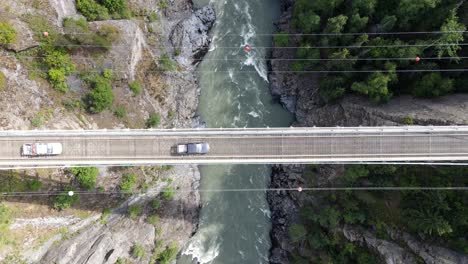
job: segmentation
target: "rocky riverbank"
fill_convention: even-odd
[[[194,10],[192,0],[176,0],[167,2],[167,6],[161,7],[159,1],[129,1],[129,7],[136,16],[130,19],[97,21],[88,23],[92,31],[108,25],[119,30],[119,38],[103,56],[96,56],[84,49],[74,51],[70,56],[79,69],[95,69],[110,68],[114,71],[113,90],[115,97],[115,105],[126,109],[126,117],[116,117],[113,108],[98,114],[91,114],[80,108],[71,109],[63,102],[77,100],[87,92],[87,87],[77,74],[72,74],[67,80],[70,90],[66,97],[54,90],[46,80],[37,77],[36,70],[31,66],[27,52],[38,45],[34,30],[25,22],[27,17],[44,17],[41,21],[59,32],[63,32],[62,21],[66,17],[81,18],[73,0],[58,1],[54,0],[30,3],[7,0],[0,3],[0,14],[11,22],[18,33],[18,41],[0,52],[0,71],[5,77],[5,89],[0,90],[0,129],[64,129],[141,128],[152,113],[158,113],[161,128],[201,126],[200,121],[195,115],[200,91],[194,71],[196,63],[202,59],[211,41],[208,33],[216,18],[213,6],[207,6]],[[7,256],[24,259],[32,263],[114,263],[119,258],[130,258],[131,249],[138,243],[148,252],[155,252],[173,243],[180,249],[197,230],[200,198],[197,192],[200,176],[197,166],[178,166],[168,170],[157,168],[134,168],[135,173],[143,173],[141,186],[156,179],[156,184],[146,189],[146,194],[133,196],[111,212],[105,222],[100,220],[101,212],[86,207],[87,202],[92,204],[105,203],[106,198],[118,200],[123,198],[117,195],[97,198],[82,197],[78,214],[87,214],[76,216],[76,210],[52,211],[39,201],[32,203],[28,209],[29,215],[19,213],[17,224],[13,218],[12,235],[25,233],[25,248],[8,245],[0,250],[0,261]],[[101,167],[97,182],[105,191],[114,192],[118,190],[118,184],[125,170]],[[186,190],[191,192],[176,192],[171,201],[163,202],[158,212],[158,225],[148,224],[151,201],[161,196],[162,187]],[[64,170],[48,170],[50,180],[57,180],[61,185],[71,182]],[[137,205],[143,208],[142,215],[135,220],[130,219],[127,214],[128,206]],[[163,72],[154,66],[166,62],[161,59],[177,62],[172,70]],[[129,82],[138,81],[142,87],[141,95],[133,95],[129,88]],[[150,254],[131,263],[149,263]],[[16,201],[7,204],[14,212],[21,203]],[[43,175],[38,172],[31,171],[24,174]],[[48,211],[49,215],[38,211]],[[41,233],[45,236],[34,236]]]
[[[464,94],[452,95],[430,100],[416,99],[409,96],[403,96],[394,98],[388,103],[384,105],[377,105],[364,98],[352,95],[348,95],[336,103],[328,104],[319,96],[318,85],[319,75],[315,74],[300,75],[284,72],[291,70],[290,59],[295,59],[296,49],[273,49],[269,64],[272,72],[269,76],[271,93],[277,98],[287,110],[295,114],[296,118],[295,126],[329,126],[372,126],[409,124],[426,125],[433,125],[468,124],[467,109],[468,95]],[[377,239],[368,230],[346,226],[341,231],[349,241],[356,241],[378,253],[381,259],[388,263],[415,263],[418,258],[423,259],[428,263],[464,263],[466,257],[447,249],[440,249],[441,254],[434,254],[429,258],[424,248],[432,247],[421,242],[407,241],[401,246],[394,241],[401,241],[401,236],[411,237],[407,233],[389,241]],[[282,191],[268,193],[268,201],[270,205],[272,225],[270,236],[272,240],[272,247],[270,251],[270,263],[289,263],[288,256],[292,251],[292,247],[288,232],[288,226],[299,221],[298,208],[304,200],[313,203],[314,199],[312,194]],[[305,166],[291,165],[275,166],[272,173],[270,188],[296,188],[303,185],[305,181],[303,177]],[[319,167],[314,173],[317,186],[332,186],[337,179],[343,176],[344,167],[340,165]],[[291,22],[294,0],[284,0],[282,6],[282,15],[276,24],[279,32],[296,33],[292,27]],[[294,36],[289,36],[290,46],[300,46]],[[393,232],[389,230],[390,237],[394,238]]]

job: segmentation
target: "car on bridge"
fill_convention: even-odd
[[[34,157],[37,156],[48,156],[59,155],[61,154],[63,149],[61,143],[32,143],[28,144],[23,144],[21,148],[21,155],[24,156]]]
[[[206,154],[208,153],[210,148],[209,144],[205,142],[200,142],[202,143],[195,143],[177,144],[174,149],[173,153],[177,155],[183,155],[202,154]]]

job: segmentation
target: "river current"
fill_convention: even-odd
[[[213,39],[210,49],[198,69],[198,75],[201,92],[198,112],[208,127],[263,127],[288,126],[292,120],[292,115],[288,113],[276,102],[272,100],[268,86],[266,57],[268,50],[255,48],[271,46],[271,36],[265,35],[274,32],[273,22],[279,14],[279,0],[217,0],[211,2],[215,7],[217,19],[212,31]],[[178,260],[178,264],[195,263],[268,263],[268,253],[270,246],[269,232],[271,227],[270,214],[265,192],[247,192],[243,191],[223,192],[201,192],[202,205],[199,229],[182,253],[182,257]],[[202,177],[200,190],[227,189],[266,188],[271,171],[270,167],[265,165],[235,165],[231,166],[200,166]],[[196,1],[199,6],[209,3],[204,0]],[[246,51],[245,46],[251,47],[250,51]]]

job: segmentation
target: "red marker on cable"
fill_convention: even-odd
[[[298,192],[302,192],[302,187],[299,187],[297,188]]]
[[[422,59],[420,57],[416,57],[415,60],[417,62],[418,62]]]
[[[244,49],[246,52],[250,52],[251,48],[249,45],[246,45],[244,48]]]

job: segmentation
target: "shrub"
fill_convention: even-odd
[[[158,254],[158,259],[160,264],[168,264],[174,260],[175,260],[176,257],[179,250],[178,249],[177,245],[174,243],[173,243],[163,251],[162,252]]]
[[[160,118],[159,114],[155,113],[151,113],[147,121],[146,122],[146,127],[149,128],[157,127],[160,123]]]
[[[112,14],[113,18],[127,18],[129,17],[129,13],[127,7],[127,0],[101,0],[102,5],[107,8],[108,12]]]
[[[13,27],[8,21],[4,21],[0,20],[0,45],[4,45],[12,43],[16,41],[16,31]]]
[[[175,190],[171,187],[164,187],[162,191],[162,197],[166,200],[170,200],[174,197],[175,193]]]
[[[127,113],[127,111],[125,107],[123,106],[119,106],[114,109],[114,115],[120,119],[122,119],[126,117]]]
[[[100,221],[103,225],[107,224],[107,221],[108,217],[111,213],[112,212],[111,209],[107,208],[105,208],[102,213],[101,218],[100,216]]]
[[[60,194],[56,196],[54,200],[53,207],[54,208],[58,210],[61,210],[69,208],[73,205],[79,201],[79,197],[76,193],[70,197],[69,192],[74,190],[70,187],[66,187]]]
[[[148,223],[154,226],[158,225],[160,221],[160,219],[158,215],[152,215],[148,217],[147,220]]]
[[[165,0],[160,0],[159,5],[159,7],[163,10],[167,9],[168,7],[167,1]]]
[[[289,42],[289,36],[284,32],[280,32],[274,36],[274,40],[275,46],[279,47],[283,47],[288,46]]]
[[[95,0],[77,0],[76,2],[76,6],[77,10],[81,12],[87,19],[91,21],[98,20],[106,20],[110,18],[108,10],[103,6],[99,5]]]
[[[449,93],[453,90],[454,82],[452,79],[442,77],[442,74],[438,73],[430,73],[425,75],[418,81],[416,83],[413,90],[413,95],[419,97],[436,97],[444,95]]]
[[[151,12],[148,16],[148,20],[151,24],[152,23],[158,20],[159,18],[157,13],[155,12]]]
[[[134,220],[141,214],[142,210],[142,206],[138,205],[132,205],[128,207],[128,213],[130,218]]]
[[[27,183],[27,189],[30,191],[37,191],[42,188],[42,182],[37,179],[32,179],[34,180],[29,180]]]
[[[139,82],[135,80],[136,81],[131,82],[129,85],[130,90],[132,91],[135,96],[139,95],[141,93],[142,89],[142,88]]]
[[[96,46],[97,45],[101,46],[109,50],[112,46],[112,42],[113,43],[120,38],[120,33],[119,29],[113,26],[109,25],[102,25],[97,32],[96,42]]]
[[[171,59],[167,54],[163,54],[160,58],[158,62],[159,62],[159,66],[160,70],[165,71],[173,71],[177,69],[177,65],[176,62]]]
[[[137,182],[137,176],[134,174],[124,174],[122,177],[119,187],[121,191],[127,192],[132,191],[135,186],[135,185]]]
[[[51,48],[50,47],[45,49],[43,62],[48,69],[47,76],[50,82],[55,89],[61,92],[65,92],[68,91],[68,86],[66,83],[66,76],[70,75],[75,69],[75,66],[71,60],[70,56],[63,50]]]
[[[95,75],[90,75],[92,76],[87,78],[87,81],[91,83],[92,91],[88,94],[87,99],[88,108],[90,112],[94,113],[98,113],[103,111],[111,106],[114,100],[114,95],[110,79],[103,76]]]
[[[81,187],[85,189],[90,189],[94,188],[96,183],[96,179],[99,173],[98,168],[94,167],[83,167],[81,168],[72,168],[71,167],[70,172],[75,175],[75,177]]]
[[[146,254],[145,250],[142,245],[135,243],[133,247],[132,248],[131,253],[132,257],[139,259],[139,258],[143,258]]]
[[[4,90],[6,87],[6,78],[4,74],[2,73],[4,72],[0,72],[0,92]]]

